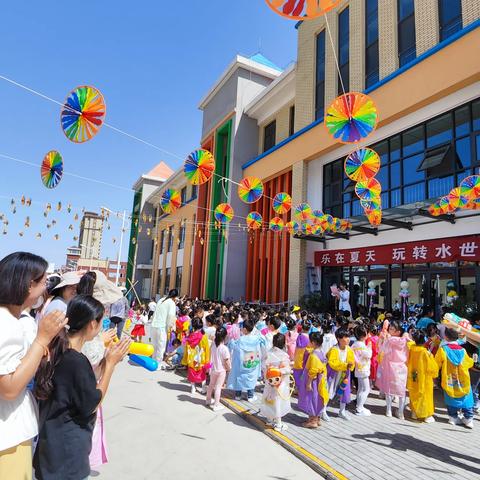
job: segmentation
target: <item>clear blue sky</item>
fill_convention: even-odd
[[[19,0],[2,5],[2,47],[0,51],[0,73],[60,101],[76,86],[86,84],[96,86],[104,95],[107,105],[107,122],[182,157],[197,147],[200,137],[201,113],[197,108],[199,101],[237,53],[251,55],[259,51],[282,68],[296,58],[296,36],[295,23],[274,14],[262,0],[242,0],[235,2],[220,0],[145,0],[137,2],[85,0],[74,4],[67,2],[30,2]],[[54,148],[63,154],[66,171],[130,188],[138,177],[163,160],[176,170],[183,162],[105,128],[90,142],[78,145],[69,142],[60,130],[59,106],[0,80],[0,153],[39,164],[45,153]],[[114,210],[131,210],[132,198],[131,192],[64,176],[60,185],[53,192],[44,188],[39,177],[39,169],[0,158],[3,173],[0,177],[0,213],[5,213],[9,219],[8,235],[1,235],[3,227],[0,221],[0,257],[19,249],[35,252],[60,266],[64,263],[66,247],[75,243],[72,236],[78,235],[78,224],[65,212],[52,211],[46,220],[43,215],[44,205],[58,202],[97,211],[102,204]],[[119,237],[120,223],[113,220],[111,230],[105,231],[102,255],[115,259],[117,248],[111,237]],[[18,205],[16,215],[11,212],[9,197],[20,198],[23,194],[38,203],[27,209]],[[53,217],[58,223],[49,230],[46,226]],[[26,215],[30,216],[30,228],[24,228]],[[40,240],[35,239],[36,232],[43,234]],[[71,222],[75,228],[73,232],[67,229]],[[55,234],[61,235],[58,241],[52,240]],[[126,244],[121,257],[126,258]]]

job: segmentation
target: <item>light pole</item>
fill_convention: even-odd
[[[125,209],[123,212],[122,221],[121,233],[120,237],[119,248],[117,256],[116,280],[116,286],[119,286],[120,264],[121,254],[123,243],[123,238],[125,227],[126,213]],[[115,212],[106,207],[102,207],[101,206],[102,210],[107,211],[113,214],[119,218],[120,214],[119,212]]]

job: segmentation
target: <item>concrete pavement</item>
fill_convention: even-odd
[[[192,397],[189,386],[184,379],[171,372],[149,372],[145,369],[128,364],[126,359],[116,370],[104,404],[109,462],[91,475],[102,480],[185,479],[233,480],[258,479],[303,480],[319,478],[315,472],[238,415],[227,409],[216,413],[204,407],[204,396],[197,394]]]

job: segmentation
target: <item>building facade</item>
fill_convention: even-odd
[[[101,255],[101,246],[103,231],[103,224],[104,220],[102,216],[93,212],[85,212],[81,221],[80,227],[79,244],[81,251],[81,258],[91,258],[98,259]]]
[[[286,172],[291,172],[293,205],[306,201],[314,208],[352,221],[353,227],[349,235],[334,234],[318,237],[291,238],[289,252],[289,301],[296,301],[305,293],[320,291],[329,300],[331,285],[343,281],[350,287],[353,306],[370,303],[389,309],[398,301],[401,280],[409,281],[410,303],[438,305],[446,302],[452,290],[469,302],[480,299],[480,244],[478,211],[462,210],[451,216],[431,217],[426,210],[430,204],[459,184],[464,177],[480,172],[480,57],[477,52],[480,39],[480,3],[475,0],[352,0],[343,2],[325,16],[297,24],[298,42],[294,100],[274,103],[275,91],[285,89],[285,83],[279,82],[268,91],[269,101],[261,100],[248,111],[258,121],[260,154],[243,165],[243,176],[256,176],[267,182]],[[366,92],[374,101],[381,116],[376,131],[360,145],[345,145],[335,142],[323,124],[325,108],[344,91]],[[359,146],[368,146],[376,150],[382,161],[377,179],[382,183],[383,222],[378,228],[371,227],[363,213],[350,181],[343,172],[344,159]],[[277,137],[272,126],[285,132],[285,124],[292,125],[287,138]],[[376,293],[369,297],[369,288]],[[287,111],[292,112],[287,123]]]

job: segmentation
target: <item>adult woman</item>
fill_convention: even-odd
[[[349,302],[350,298],[350,293],[345,284],[341,283],[339,287],[339,305],[338,310],[341,312],[347,311],[351,314],[351,307]]]
[[[9,255],[0,261],[0,326],[2,335],[0,337],[0,478],[20,478],[24,480],[30,480],[32,476],[31,460],[32,456],[31,439],[38,434],[38,424],[35,400],[26,387],[35,374],[50,342],[67,323],[65,316],[62,312],[57,311],[45,316],[39,326],[37,334],[30,348],[28,348],[21,323],[19,319],[23,310],[31,308],[45,292],[47,262],[41,257],[26,252],[17,252]]]
[[[161,299],[158,303],[153,318],[151,331],[152,341],[155,349],[154,354],[154,358],[159,362],[161,362],[161,368],[165,368],[165,364],[163,360],[167,344],[167,331],[171,329],[175,324],[176,320],[176,300],[178,296],[178,289],[172,289],[165,298]]]
[[[77,293],[77,286],[81,278],[80,274],[75,271],[71,272],[66,272],[62,277],[61,281],[51,292],[55,296],[45,310],[45,315],[56,310],[66,312],[68,303]]]

